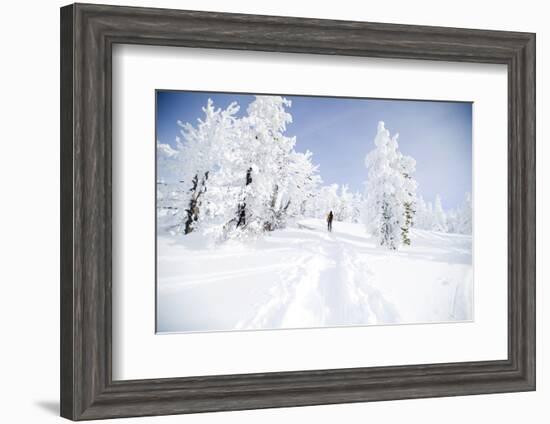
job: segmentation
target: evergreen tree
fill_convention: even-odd
[[[412,225],[416,228],[426,230],[431,229],[431,224],[433,220],[433,216],[431,204],[425,202],[424,198],[421,196],[417,196],[415,200],[415,205],[416,209],[415,218]]]
[[[352,222],[352,218],[354,210],[354,194],[350,191],[348,186],[344,184],[340,187],[339,202],[339,206],[335,212],[335,219],[338,221]]]
[[[459,213],[456,209],[451,209],[446,212],[447,230],[447,232],[450,233],[460,234],[461,233],[460,222]]]
[[[398,133],[391,137],[383,122],[379,122],[377,134],[374,141],[375,149],[367,155],[365,162],[368,172],[364,205],[364,219],[367,226],[367,230],[377,237],[380,245],[392,249],[398,249],[402,243],[410,244],[410,229],[414,223],[416,188],[417,184],[412,175],[415,170],[415,163],[414,159],[399,152],[398,147]]]
[[[383,122],[379,122],[377,134],[374,140],[375,149],[368,154],[365,160],[365,164],[368,170],[368,176],[366,184],[365,207],[364,217],[367,230],[377,238],[380,245],[392,250],[398,249],[403,241],[403,229],[408,229],[405,205],[410,199],[407,179],[404,175],[402,164],[402,156],[398,150],[397,135],[391,137]]]
[[[465,234],[472,234],[473,225],[472,206],[472,199],[470,193],[465,193],[465,197],[464,202],[461,208],[458,213],[459,221],[459,225],[460,233]]]
[[[432,230],[442,232],[448,232],[447,220],[446,215],[443,209],[440,196],[436,195],[435,201],[434,205],[433,216]]]
[[[415,172],[416,162],[411,156],[405,156],[398,152],[395,167],[402,175],[404,179],[402,183],[397,189],[400,191],[399,196],[403,199],[404,213],[404,217],[403,224],[401,228],[401,234],[403,243],[407,245],[411,245],[410,230],[413,226],[416,209],[415,203],[417,183],[411,176]],[[397,140],[398,136],[396,134],[395,139]]]
[[[282,196],[279,202],[280,205],[289,205],[281,210],[280,208],[277,218],[278,227],[283,226],[287,219],[295,218],[306,215],[307,205],[314,197],[322,181],[318,173],[318,167],[312,163],[312,154],[309,150],[304,153],[292,152],[289,159],[288,169],[287,171],[289,176],[285,191],[286,195]]]

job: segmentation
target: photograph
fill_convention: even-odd
[[[162,333],[315,328],[351,326],[456,322],[473,321],[472,204],[472,103],[466,102],[160,90],[156,90],[156,331]]]

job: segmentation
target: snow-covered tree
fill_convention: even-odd
[[[416,210],[414,222],[413,226],[418,229],[431,230],[433,219],[433,206],[430,202],[426,202],[423,197],[419,195],[416,198],[415,202]]]
[[[442,206],[440,195],[436,195],[434,204],[433,215],[432,230],[442,232],[447,232],[448,230],[447,222],[447,218]]]
[[[357,192],[353,193],[352,209],[351,222],[356,223],[362,222],[361,221],[361,216],[364,205],[364,200],[363,196],[360,192]]]
[[[459,228],[458,229],[461,234],[472,234],[473,225],[472,204],[472,200],[471,195],[468,191],[465,195],[464,203],[460,208],[457,215],[458,215],[459,220],[458,224]]]
[[[304,206],[302,214],[304,216],[321,219],[325,219],[328,213],[332,210],[336,221],[351,222],[360,222],[363,198],[360,193],[350,191],[349,186],[345,185],[331,184],[332,185],[321,186],[308,200]],[[318,185],[321,182],[319,178]]]
[[[349,190],[349,186],[344,184],[345,185],[340,186],[339,203],[337,208],[333,212],[337,221],[342,221],[351,222],[354,211],[354,194]]]
[[[364,218],[367,230],[377,238],[380,245],[390,249],[398,249],[403,242],[407,243],[409,227],[412,223],[412,206],[416,184],[410,175],[414,172],[414,159],[403,156],[398,150],[398,133],[392,137],[382,121],[378,125],[377,134],[374,140],[375,148],[366,156],[365,163],[368,170],[368,176],[366,184]]]
[[[459,234],[460,232],[460,227],[459,222],[458,211],[455,209],[450,209],[445,212],[446,216],[447,228],[447,232],[450,233],[454,233]]]
[[[284,135],[287,124],[292,122],[292,116],[284,108],[292,106],[290,101],[278,96],[256,96],[255,100],[247,107],[247,116],[242,119],[242,135],[240,149],[240,162],[245,165],[246,171],[243,175],[243,187],[238,206],[236,227],[255,233],[274,229],[283,225],[284,217],[292,201],[288,192],[292,183],[289,173],[292,160],[291,158],[296,139]]]
[[[341,207],[341,201],[340,197],[338,193],[339,189],[339,184],[331,184],[331,185],[323,187],[323,190],[321,191],[321,195],[324,201],[320,203],[324,203],[324,207],[322,207],[321,212],[322,217],[328,213],[328,212],[332,210],[336,220],[340,220],[337,217],[339,211]]]
[[[239,237],[246,234],[255,234],[280,228],[285,225],[288,219],[298,214],[306,200],[312,195],[320,181],[317,169],[312,163],[312,156],[311,152],[297,153],[294,149],[296,139],[285,135],[286,125],[292,121],[292,117],[285,109],[291,106],[291,102],[279,96],[256,96],[255,100],[248,106],[246,115],[238,119],[234,117],[235,109],[220,112],[216,131],[210,131],[208,161],[205,189],[198,192],[202,211],[196,223],[204,232],[222,240],[228,237]],[[199,137],[192,137],[186,144],[190,156],[196,155],[193,144],[189,142]]]
[[[402,240],[404,244],[409,245],[411,244],[410,235],[410,230],[414,224],[414,220],[416,211],[416,204],[415,206],[417,183],[412,177],[412,176],[416,168],[416,162],[412,157],[403,155],[398,151],[396,163],[396,168],[402,175],[404,179],[402,183],[398,188],[399,193],[398,197],[403,198],[404,210],[404,220],[401,229]],[[395,138],[397,139],[397,134]]]
[[[448,232],[452,233],[463,234],[472,234],[472,212],[471,197],[470,193],[465,193],[464,201],[458,208],[447,211],[447,218]]]
[[[313,199],[322,181],[318,171],[318,166],[314,165],[312,161],[312,154],[309,150],[304,153],[292,152],[289,159],[288,169],[287,171],[289,176],[285,191],[286,195],[282,196],[278,202],[281,204],[288,204],[285,213],[285,218],[293,218],[305,215],[308,202]],[[278,220],[281,224],[283,221],[281,216]]]
[[[414,223],[415,228],[424,230],[444,232],[460,234],[471,234],[472,230],[472,210],[470,193],[465,193],[464,203],[457,208],[453,209],[444,210],[441,201],[441,197],[437,195],[433,204],[424,200],[422,196],[417,196],[415,201],[416,209],[416,217]]]
[[[326,215],[332,210],[336,220],[338,220],[337,211],[340,209],[341,201],[339,194],[338,195],[339,187],[337,183],[320,187],[312,200],[312,203],[310,209],[313,213],[311,216],[322,219],[326,218]]]
[[[239,106],[235,102],[230,104],[225,110],[215,108],[212,100],[208,98],[207,105],[203,107],[204,119],[199,119],[196,126],[178,121],[184,141],[177,139],[177,144],[180,151],[179,156],[181,163],[182,180],[188,185],[188,192],[181,209],[185,235],[190,233],[198,224],[204,194],[208,191],[209,181],[213,172],[221,167],[224,157],[224,150],[231,147],[234,142],[237,120],[235,116],[239,110]]]

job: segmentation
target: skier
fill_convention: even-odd
[[[331,232],[332,230],[332,228],[333,214],[332,209],[327,216],[328,231]]]

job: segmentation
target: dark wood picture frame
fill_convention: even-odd
[[[535,35],[531,33],[492,31],[356,22],[79,4],[61,8],[61,390],[61,416],[75,420],[326,404],[535,390]],[[113,381],[111,376],[112,196],[111,74],[112,46],[118,43],[374,57],[506,64],[508,73],[508,360],[469,362],[177,378]]]

